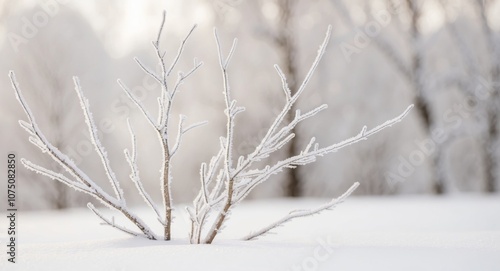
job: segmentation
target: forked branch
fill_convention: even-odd
[[[234,52],[236,41],[234,41],[227,58],[223,56],[217,31],[214,30],[223,82],[223,88],[226,104],[225,112],[227,117],[226,136],[221,139],[221,148],[218,155],[213,157],[209,166],[203,163],[200,170],[201,190],[195,200],[193,208],[188,208],[193,230],[191,236],[191,242],[198,243],[212,243],[214,239],[222,229],[234,205],[244,200],[255,187],[266,181],[273,175],[281,172],[286,168],[293,168],[315,162],[317,157],[336,151],[365,139],[374,134],[401,121],[408,113],[413,106],[409,106],[401,115],[369,130],[365,126],[357,135],[338,143],[320,149],[313,138],[301,153],[269,166],[259,169],[251,168],[254,164],[268,157],[283,147],[295,136],[293,130],[296,125],[326,109],[328,105],[321,105],[303,115],[298,109],[293,119],[288,123],[283,123],[295,103],[304,91],[325,51],[330,37],[331,27],[328,27],[325,38],[308,72],[296,92],[292,92],[288,86],[286,77],[279,67],[275,65],[276,70],[281,80],[286,102],[282,110],[271,125],[260,143],[253,152],[245,157],[239,157],[237,163],[233,166],[232,143],[235,126],[234,125],[235,116],[245,109],[236,107],[236,101],[232,100],[230,90],[227,68],[231,57]],[[304,212],[295,212],[272,225],[256,233],[251,239],[261,235],[282,224],[294,218],[321,212],[339,203],[349,195],[357,187],[356,183],[344,194],[338,199],[318,208]],[[201,238],[204,229],[207,225],[207,216],[215,213],[216,217],[206,232],[205,239]],[[219,171],[218,176],[212,173]]]
[[[61,152],[50,143],[39,128],[32,112],[22,94],[20,88],[13,71],[10,71],[9,76],[17,98],[28,118],[28,122],[22,121],[21,126],[28,131],[32,138],[30,141],[45,152],[74,178],[73,181],[61,174],[57,174],[49,170],[34,164],[26,160],[22,160],[23,164],[29,169],[59,181],[76,189],[91,195],[105,205],[120,212],[138,228],[142,231],[145,237],[156,241],[157,237],[149,228],[149,227],[127,208],[123,199],[121,190],[118,183],[113,184],[114,179],[110,179],[116,194],[116,198],[108,194],[100,187],[87,175],[66,155]],[[90,113],[87,99],[84,97],[77,80],[75,80],[75,87],[91,133],[92,141],[96,150],[100,153],[102,163],[109,177],[113,174],[109,167],[107,160],[106,153],[98,137],[94,122]]]
[[[227,56],[223,55],[218,33],[214,30],[218,56],[218,60],[222,75],[222,84],[225,103],[226,127],[225,137],[220,137],[220,149],[211,159],[209,163],[202,163],[200,169],[201,188],[193,203],[187,210],[191,221],[190,243],[211,243],[222,229],[235,205],[244,200],[255,187],[287,168],[293,168],[314,162],[317,157],[334,152],[365,139],[374,134],[401,121],[408,113],[413,106],[408,107],[401,115],[369,130],[365,126],[355,136],[335,144],[320,148],[313,137],[300,153],[273,164],[261,168],[258,163],[275,153],[285,146],[295,137],[294,128],[300,123],[318,114],[327,108],[326,104],[318,106],[312,110],[304,113],[296,109],[293,120],[286,117],[290,112],[310,81],[326,49],[331,33],[330,25],[313,62],[298,89],[291,90],[288,85],[286,76],[277,64],[275,66],[285,98],[285,103],[281,111],[272,123],[258,145],[251,153],[245,156],[234,157],[235,152],[233,147],[236,116],[246,108],[238,106],[236,100],[232,99],[228,70],[231,59],[235,52],[237,40],[234,40]],[[127,208],[122,189],[108,159],[107,153],[98,136],[97,127],[92,116],[89,103],[82,90],[78,78],[74,78],[75,87],[92,141],[113,190],[113,195],[108,194],[87,175],[66,155],[61,152],[50,143],[39,128],[29,107],[23,96],[13,72],[8,73],[17,97],[29,121],[19,121],[20,126],[29,133],[29,141],[59,164],[71,177],[50,170],[24,159],[20,161],[29,169],[91,195],[105,205],[120,212],[141,231],[136,232],[116,224],[113,218],[107,218],[89,202],[88,208],[106,224],[133,236],[142,236],[154,240],[160,239],[171,240],[172,209],[173,205],[171,191],[173,157],[177,154],[185,134],[189,131],[207,123],[199,122],[189,125],[185,125],[186,116],[180,115],[175,142],[170,141],[172,128],[169,122],[175,97],[184,81],[201,67],[202,63],[195,60],[192,68],[187,72],[177,71],[177,79],[173,85],[168,85],[167,80],[179,62],[188,39],[192,34],[196,26],[192,27],[181,42],[176,54],[167,69],[166,53],[160,49],[160,41],[165,22],[165,11],[156,40],[152,42],[161,71],[155,71],[136,58],[134,59],[142,70],[160,84],[161,88],[158,97],[158,117],[154,119],[146,107],[120,79],[118,84],[146,118],[156,132],[162,149],[161,188],[163,203],[163,210],[157,206],[143,185],[139,172],[136,136],[128,120],[127,122],[132,143],[131,149],[124,149],[125,158],[130,168],[130,177],[140,195],[155,214],[163,229],[163,236],[159,237],[137,216]],[[343,195],[319,207],[309,210],[295,210],[270,225],[247,236],[246,240],[255,239],[296,218],[310,216],[335,207],[351,194],[359,183],[355,183]]]

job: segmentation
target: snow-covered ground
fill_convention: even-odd
[[[214,245],[187,245],[187,216],[179,213],[175,221],[174,235],[179,238],[171,242],[160,242],[130,237],[109,227],[99,225],[100,221],[88,210],[72,210],[60,212],[19,212],[18,219],[19,236],[17,264],[8,263],[5,252],[0,253],[0,270],[219,270],[406,270],[500,270],[500,196],[459,196],[438,198],[428,197],[350,198],[336,209],[313,217],[297,220],[277,230],[277,234],[264,236],[260,240],[243,242],[236,239],[296,208],[312,207],[324,201],[314,199],[288,200],[273,200],[248,202],[238,206],[224,232]],[[6,215],[2,215],[0,242],[6,251]]]

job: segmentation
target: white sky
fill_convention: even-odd
[[[125,13],[118,23],[122,26],[110,29],[106,18],[107,14],[99,14],[97,6],[107,2],[97,1],[89,1],[67,0],[69,2],[63,5],[70,6],[81,11],[88,20],[91,25],[103,39],[105,47],[112,57],[121,57],[127,54],[140,43],[151,38],[150,32],[144,30],[146,29],[156,28],[161,17],[161,10],[166,9],[168,14],[167,19],[167,24],[170,31],[179,31],[184,33],[185,28],[185,24],[178,28],[176,22],[183,21],[189,25],[193,23],[203,24],[213,19],[210,9],[208,1],[187,0],[156,1],[150,0],[139,1],[137,0],[123,0],[115,2],[122,4],[122,9]],[[424,7],[425,18],[422,22],[422,30],[427,33],[432,32],[439,28],[444,22],[443,11],[435,1],[426,1]],[[19,9],[27,7],[41,10],[40,0],[25,0],[16,3],[10,12],[14,13]],[[265,16],[274,16],[277,12],[273,5],[264,5],[263,11]],[[3,25],[0,23],[0,43],[5,41],[6,31]],[[449,3],[456,4],[457,10],[461,9],[461,3],[465,0],[454,0]],[[500,0],[490,13],[500,13]],[[500,28],[500,21],[496,20],[493,24],[495,28]],[[113,31],[113,35],[109,37],[109,31]],[[0,8],[4,8],[1,4]]]
[[[59,4],[59,8],[70,7],[79,10],[102,39],[107,50],[112,57],[121,57],[127,54],[141,42],[151,39],[151,33],[144,29],[156,29],[161,19],[161,14],[162,10],[167,10],[167,23],[169,31],[175,31],[185,32],[185,24],[181,25],[174,23],[180,21],[187,22],[188,26],[192,23],[203,23],[211,19],[211,15],[206,4],[192,6],[193,3],[198,3],[201,1],[191,0],[156,1],[150,0],[141,1],[133,0],[108,1],[111,3],[119,3],[121,6],[119,12],[124,12],[123,17],[118,20],[119,27],[110,29],[109,22],[107,18],[110,14],[100,13],[106,2],[96,1],[87,1],[67,0],[68,4]],[[43,10],[40,0],[24,0],[11,5],[8,3],[3,5],[9,5],[8,13],[15,14],[25,8],[33,8],[35,13]],[[0,23],[0,43],[5,42],[6,30],[2,23]],[[185,12],[187,5],[191,5],[190,12]],[[6,8],[0,4],[0,9]]]

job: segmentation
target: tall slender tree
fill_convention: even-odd
[[[466,41],[456,22],[453,22],[447,12],[447,29],[458,48],[462,62],[464,63],[466,76],[453,76],[453,83],[457,85],[463,91],[464,95],[473,95],[478,83],[487,88],[488,95],[487,99],[477,99],[476,109],[481,110],[484,117],[484,128],[481,134],[481,145],[483,157],[484,180],[484,190],[487,192],[493,192],[497,190],[498,181],[499,177],[497,172],[500,167],[500,162],[498,158],[499,130],[498,122],[500,106],[499,107],[500,99],[499,95],[500,87],[500,55],[498,41],[498,36],[491,24],[492,19],[489,10],[496,2],[495,0],[486,1],[478,0],[471,3],[474,7],[479,18],[479,24],[482,31],[487,49],[487,53],[489,62],[483,67],[480,63],[481,56],[479,55],[482,51],[477,48],[472,48]],[[450,3],[444,0],[441,3],[445,13]],[[479,78],[485,82],[478,82]]]
[[[497,1],[493,0],[485,1],[483,0],[477,0],[476,2],[479,10],[481,26],[485,36],[488,47],[490,57],[489,70],[489,76],[490,82],[492,82],[490,91],[491,91],[486,107],[487,129],[483,143],[483,147],[486,181],[485,186],[486,192],[492,192],[496,190],[496,188],[498,177],[497,171],[500,166],[497,152],[499,141],[499,127],[498,127],[500,103],[500,98],[499,94],[500,90],[500,47],[497,34],[496,34],[491,25],[491,16],[488,11],[492,5]]]
[[[278,16],[273,25],[267,25],[265,29],[275,29],[272,32],[268,31],[265,34],[266,38],[276,47],[280,57],[281,66],[283,67],[283,71],[287,78],[288,87],[294,95],[298,88],[299,74],[297,65],[298,53],[294,29],[296,28],[294,21],[297,2],[296,0],[276,0],[275,4],[278,10]],[[301,195],[301,184],[300,175],[297,170],[288,170],[286,180],[286,195],[292,197],[297,197]],[[297,148],[297,129],[293,128],[291,132],[296,135],[285,149],[285,156],[292,156],[296,154]],[[293,120],[293,114],[287,114],[288,121]],[[295,112],[297,106],[294,105],[290,112]]]
[[[406,33],[409,50],[402,52],[395,47],[386,37],[383,33],[374,36],[372,41],[375,45],[386,57],[406,81],[412,90],[413,94],[413,101],[416,113],[419,117],[424,131],[428,138],[433,139],[433,129],[437,128],[437,120],[435,116],[435,111],[429,95],[430,91],[429,82],[430,78],[425,78],[429,73],[426,71],[424,38],[420,27],[423,15],[421,5],[422,2],[417,0],[407,0],[403,3],[386,0],[386,8],[394,14],[401,12],[394,12],[405,6],[409,21],[408,33]],[[440,194],[444,193],[446,189],[445,180],[445,172],[443,162],[443,150],[441,142],[434,140],[436,146],[434,151],[430,155],[430,159],[432,178],[432,189],[436,194]],[[349,27],[356,27],[352,19],[346,13],[347,8],[342,0],[332,0],[332,2],[342,16],[340,16]],[[366,2],[370,9],[370,3]],[[400,19],[397,23],[401,23]]]

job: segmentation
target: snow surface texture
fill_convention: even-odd
[[[88,210],[71,210],[60,212],[19,213],[19,223],[18,264],[7,263],[5,252],[0,254],[0,270],[219,270],[406,270],[500,270],[500,197],[459,196],[459,197],[351,198],[334,211],[290,223],[278,229],[276,235],[268,235],[256,241],[234,241],[244,233],[263,226],[290,209],[315,207],[324,201],[307,199],[293,200],[273,200],[242,203],[239,212],[235,212],[222,238],[209,245],[190,245],[186,230],[189,220],[185,212],[177,212],[173,230],[174,236],[186,236],[169,242],[161,242],[131,237],[108,226],[101,226]],[[151,215],[146,219],[155,220],[155,215],[148,209],[136,211],[142,215]],[[6,230],[2,229],[0,239],[3,245],[6,240]],[[2,215],[2,227],[6,226],[5,215]]]

